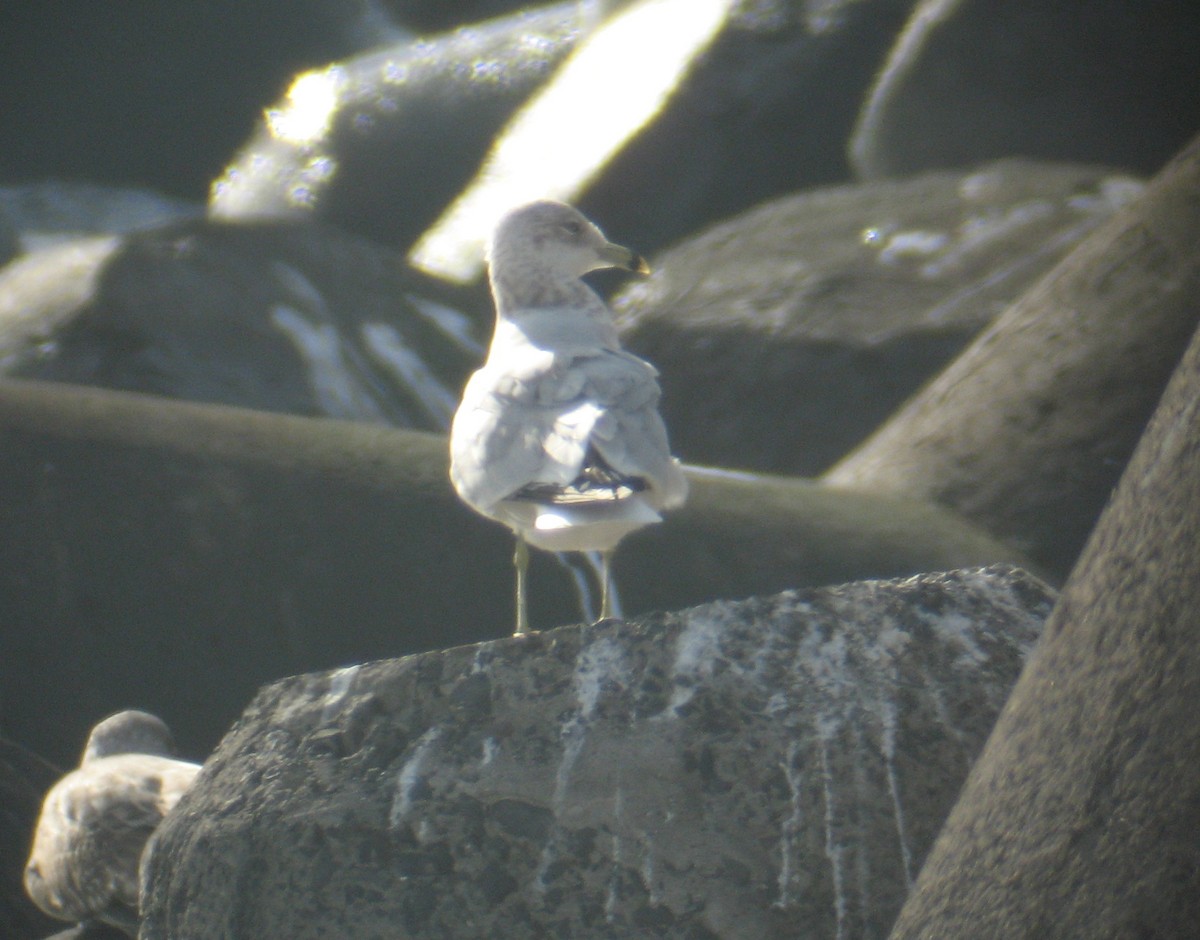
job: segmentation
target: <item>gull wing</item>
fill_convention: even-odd
[[[669,452],[666,432],[657,410],[660,394],[656,372],[650,364],[624,351],[604,348],[559,355],[533,346],[507,352],[499,366],[485,365],[469,382],[451,434],[452,474],[463,497],[485,511],[533,483],[569,487],[586,467],[591,451],[620,476],[645,480],[646,497],[658,505],[674,505],[682,500],[683,476]]]

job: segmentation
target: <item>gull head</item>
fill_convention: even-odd
[[[493,277],[521,276],[526,271],[568,279],[575,279],[590,271],[602,268],[619,268],[643,274],[650,273],[645,260],[628,248],[609,242],[598,227],[571,206],[551,200],[539,200],[510,210],[501,218],[494,231],[487,250],[488,263]]]
[[[92,760],[113,755],[132,753],[171,756],[174,752],[172,735],[164,722],[157,717],[144,711],[126,710],[108,717],[95,726],[90,733],[81,763],[85,764]]]

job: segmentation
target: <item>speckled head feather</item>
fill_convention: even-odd
[[[540,200],[513,209],[503,216],[494,230],[486,251],[490,277],[499,313],[527,306],[542,306],[572,298],[587,287],[578,280],[586,272],[602,268],[615,267],[641,273],[649,270],[643,258],[626,248],[609,242],[599,228],[571,206],[551,200]]]
[[[163,756],[174,756],[174,740],[166,724],[155,715],[140,710],[124,710],[101,721],[92,729],[83,753],[81,765],[98,758],[127,753],[153,754]]]

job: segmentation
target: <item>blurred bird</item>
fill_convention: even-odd
[[[170,732],[160,719],[145,712],[127,709],[107,718],[92,729],[78,769],[67,774],[49,790],[44,800],[23,882],[29,896],[44,913],[64,921],[106,923],[136,936],[139,918],[139,864],[146,841],[193,781],[201,766],[169,757],[173,749]]]

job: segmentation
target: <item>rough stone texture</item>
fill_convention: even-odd
[[[830,484],[908,495],[950,507],[1001,537],[1014,540],[1056,574],[1069,571],[1136,443],[1200,317],[1200,140],[1199,136],[1152,180],[1141,197],[1114,215],[1023,296],[945,370],[864,443],[824,475]]]
[[[864,178],[903,175],[1012,155],[1105,163],[1145,174],[1157,171],[1186,141],[1200,123],[1200,62],[1194,52],[1200,40],[1200,20],[1193,0],[1160,0],[1152,5],[1111,0],[1090,4],[967,0],[925,0],[917,5],[864,105],[850,145],[856,171]]]
[[[31,940],[45,936],[60,927],[61,923],[46,916],[35,907],[22,888],[23,871],[44,794],[61,775],[61,771],[0,733],[0,936],[8,940]]]
[[[453,414],[463,377],[481,352],[469,319],[433,298],[390,250],[337,230],[299,222],[231,224],[200,219],[122,236],[67,242],[22,257],[0,272],[0,372],[6,375],[91,385],[253,408],[440,430]]]
[[[1038,645],[944,829],[892,934],[894,940],[943,937],[1065,938],[1185,940],[1196,937],[1200,916],[1200,729],[1195,715],[1200,693],[1200,645],[1197,641],[1197,613],[1200,603],[1200,331],[1166,388],[1160,405],[1066,586]]]
[[[427,937],[796,937],[879,936],[887,927],[1054,599],[1049,588],[1019,570],[996,568],[802,591],[738,602],[720,602],[631,624],[614,621],[282,680],[262,690],[151,843],[144,867],[143,940],[206,938]]]
[[[959,173],[931,174],[912,180],[825,189],[779,198],[684,241],[653,258],[654,273],[646,280],[628,282],[613,300],[625,343],[659,366],[664,393],[663,411],[677,452],[690,461],[802,474],[819,473],[857,444],[1089,231],[1141,191],[1140,183],[1102,168],[1010,160]]]
[[[279,676],[505,635],[513,630],[512,540],[507,530],[469,511],[450,489],[444,437],[348,422],[311,420],[52,384],[0,382],[0,578],[0,707],[9,735],[61,764],[75,763],[77,744],[98,717],[132,706],[167,719],[185,756],[207,753],[259,685]],[[624,612],[675,609],[713,599],[774,592],[783,588],[1019,560],[1019,555],[940,510],[779,478],[692,472],[689,507],[627,540],[617,555],[616,581]],[[585,566],[565,568],[551,555],[535,551],[530,583],[532,625],[541,628],[590,618],[599,605]]]

